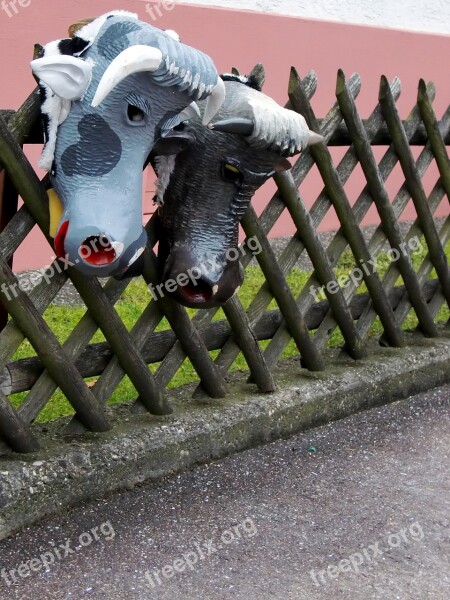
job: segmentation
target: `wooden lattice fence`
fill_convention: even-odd
[[[400,94],[400,82],[381,79],[378,103],[368,119],[361,120],[354,103],[360,89],[360,77],[354,74],[347,82],[342,72],[337,73],[336,102],[323,120],[315,117],[310,101],[318,84],[313,73],[301,80],[293,68],[289,84],[289,107],[305,115],[311,129],[321,132],[327,143],[313,146],[299,157],[291,171],[275,175],[278,190],[259,217],[251,207],[241,223],[248,238],[256,236],[263,249],[256,257],[266,279],[246,311],[236,295],[223,308],[227,320],[212,321],[218,309],[199,310],[191,320],[186,310],[168,297],[150,301],[129,333],[113,307],[130,282],[110,279],[103,288],[95,278],[88,278],[55,260],[52,280],[40,282],[29,294],[21,290],[11,268],[12,256],[37,222],[45,235],[49,230],[47,180],[40,181],[22,151],[23,144],[41,143],[38,94],[34,92],[17,112],[0,110],[0,232],[0,286],[15,290],[15,294],[0,293],[4,311],[0,328],[0,433],[3,451],[32,452],[40,447],[32,424],[59,386],[77,413],[65,431],[73,435],[88,430],[102,432],[111,428],[103,407],[126,374],[138,393],[135,408],[161,416],[171,412],[166,387],[187,357],[201,379],[194,396],[221,398],[228,392],[224,377],[241,351],[245,357],[254,383],[262,393],[274,390],[273,370],[290,340],[294,340],[302,359],[302,367],[315,371],[324,369],[323,352],[337,327],[345,341],[344,350],[357,361],[366,354],[366,342],[371,325],[378,316],[383,328],[382,343],[397,347],[404,345],[403,322],[413,308],[422,334],[433,338],[449,331],[436,325],[436,316],[443,303],[450,305],[450,274],[444,250],[450,236],[450,217],[446,218],[440,230],[433,216],[441,202],[448,202],[450,187],[450,166],[445,144],[450,140],[450,107],[438,122],[432,106],[435,88],[420,81],[417,102],[404,122],[400,118],[395,104]],[[42,315],[69,277],[88,309],[64,343],[60,344]],[[367,293],[357,295],[358,279],[341,285],[334,270],[346,248],[351,247],[355,269],[371,261],[387,243],[400,254],[381,279],[377,272],[361,269]],[[277,260],[267,236],[286,208],[298,230]],[[286,280],[303,251],[308,253],[315,270],[298,296],[294,295]],[[147,283],[157,284],[157,264],[153,249],[158,239],[154,215],[146,226],[149,240],[143,277]],[[308,212],[298,189],[316,165],[325,186]],[[341,225],[326,249],[315,230],[333,205]],[[429,253],[416,271],[408,253],[404,251],[408,240],[423,235]],[[367,183],[352,207],[344,187],[357,165],[361,167]],[[377,209],[381,223],[367,242],[360,225],[373,203]],[[405,182],[393,199],[388,196],[385,182],[399,162]],[[398,220],[411,198],[418,217],[403,237]],[[428,197],[424,190],[422,178],[434,160],[440,175]],[[38,356],[24,360],[10,360],[24,339],[28,339]],[[337,167],[327,146],[348,147]],[[326,300],[317,302],[309,288],[326,285]],[[29,391],[19,407],[13,407],[8,395]],[[99,328],[108,341],[98,344],[88,344]],[[372,145],[386,146],[384,154],[378,163],[373,152]],[[155,332],[164,315],[172,330]],[[413,156],[411,145],[423,147],[417,160]],[[246,267],[254,255],[243,252],[242,263]],[[95,386],[87,386],[85,378],[98,376]],[[148,367],[151,363],[161,363],[154,376]],[[267,310],[274,298],[279,310]],[[18,196],[25,204],[17,211]],[[261,340],[271,340],[263,351]],[[213,361],[211,350],[221,350]],[[404,286],[394,285],[400,275]],[[433,268],[437,277],[429,279]]]

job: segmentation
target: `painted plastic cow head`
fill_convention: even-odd
[[[322,137],[310,131],[303,117],[297,113],[283,108],[260,91],[265,76],[263,66],[258,64],[248,78],[225,74],[226,98],[217,116],[218,121],[204,129],[198,116],[180,125],[157,142],[154,152],[161,154],[152,160],[159,177],[157,201],[161,230],[159,256],[163,281],[176,280],[183,273],[196,273],[199,277],[195,280],[191,277],[187,285],[179,285],[173,295],[185,306],[201,308],[222,304],[230,298],[243,281],[243,272],[235,252],[238,242],[238,225],[257,189],[277,172],[289,169],[291,165],[287,158],[299,153],[309,145],[321,141]]]
[[[40,164],[50,172],[51,182],[64,207],[56,228],[55,247],[58,255],[67,256],[84,274],[101,276],[124,273],[142,252],[146,243],[146,235],[142,225],[142,168],[157,136],[161,136],[167,127],[172,127],[198,111],[195,101],[208,97],[203,119],[207,125],[223,101],[224,87],[210,58],[201,52],[180,43],[174,32],[164,32],[138,20],[136,15],[121,10],[101,16],[84,26],[72,37],[47,44],[30,66],[40,83],[45,134],[45,145]]]

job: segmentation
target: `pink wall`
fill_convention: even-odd
[[[419,79],[433,80],[438,88],[435,109],[439,118],[450,103],[450,84],[445,59],[450,53],[450,37],[371,28],[257,13],[179,4],[152,22],[146,11],[146,4],[155,5],[142,0],[105,1],[101,0],[78,0],[74,2],[57,2],[53,0],[22,0],[23,9],[17,4],[18,13],[9,18],[5,11],[0,11],[1,50],[2,108],[18,108],[35,85],[28,66],[35,42],[44,43],[67,35],[67,27],[77,20],[119,8],[137,12],[140,18],[163,28],[172,28],[178,31],[185,43],[198,47],[212,56],[220,72],[229,71],[233,65],[246,73],[258,62],[263,62],[267,72],[266,92],[283,105],[287,98],[287,84],[290,66],[295,65],[302,76],[312,69],[318,74],[319,85],[313,103],[317,116],[323,116],[333,103],[337,68],[342,68],[348,76],[355,71],[361,73],[363,85],[357,104],[363,117],[367,117],[376,104],[380,74],[384,74],[390,79],[398,75],[402,82],[403,93],[398,104],[401,116],[405,117],[414,103]],[[49,263],[54,253],[38,231],[34,231],[15,256],[15,270],[38,267]],[[301,188],[306,202],[310,206],[321,187],[317,178]],[[275,188],[270,181],[256,196],[255,205],[259,213]],[[272,231],[272,235],[286,235],[293,232],[293,224],[285,214]],[[144,211],[147,215],[152,209],[150,200],[153,194],[153,176],[149,173],[144,192]],[[362,186],[362,178],[354,175],[346,188],[352,201],[356,198]],[[388,182],[389,191],[394,194],[403,181],[398,169]],[[335,216],[330,214],[320,229],[333,229],[338,225]],[[436,179],[436,171],[431,169],[430,177],[424,181],[428,191]],[[376,211],[371,211],[365,224],[378,222]],[[34,164],[39,153],[37,148],[30,148],[29,155]],[[448,202],[442,202],[440,215],[448,214]],[[414,210],[409,207],[404,217],[414,218]],[[342,149],[336,149],[335,156],[342,156]]]

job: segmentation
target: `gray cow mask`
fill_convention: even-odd
[[[102,16],[84,26],[71,38],[49,43],[41,51],[39,57],[30,64],[40,84],[45,138],[41,166],[49,170],[52,184],[62,203],[62,215],[56,227],[55,246],[58,256],[69,258],[84,274],[101,276],[123,274],[145,249],[146,237],[142,224],[142,168],[155,140],[155,132],[165,131],[167,121],[171,127],[198,112],[195,101],[207,98],[203,120],[206,125],[217,111],[223,101],[224,87],[210,58],[201,52],[180,43],[174,32],[164,32],[138,20],[136,15],[121,10]]]
[[[230,298],[243,281],[243,274],[235,249],[238,243],[238,225],[257,189],[275,173],[289,169],[291,165],[287,158],[300,152],[308,146],[321,141],[322,137],[310,131],[303,117],[297,113],[283,108],[260,91],[264,78],[264,69],[259,64],[248,78],[225,75],[226,98],[217,116],[218,121],[204,129],[198,116],[170,131],[156,143],[154,152],[161,154],[152,159],[159,177],[157,202],[161,230],[159,254],[162,281],[178,280],[182,273],[196,273],[197,278],[171,292],[183,304],[197,309],[223,304]],[[260,250],[255,240],[253,251]]]

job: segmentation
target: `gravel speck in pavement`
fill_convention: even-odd
[[[28,528],[0,544],[0,567],[8,571],[61,545],[74,550],[51,564],[46,571],[29,572],[10,587],[0,578],[0,598],[31,600],[95,599],[222,600],[323,600],[416,600],[448,600],[450,596],[450,385],[408,400],[355,415],[344,420],[152,483],[143,485],[82,506]],[[183,555],[190,557],[191,569]],[[144,577],[148,569],[152,581]]]

